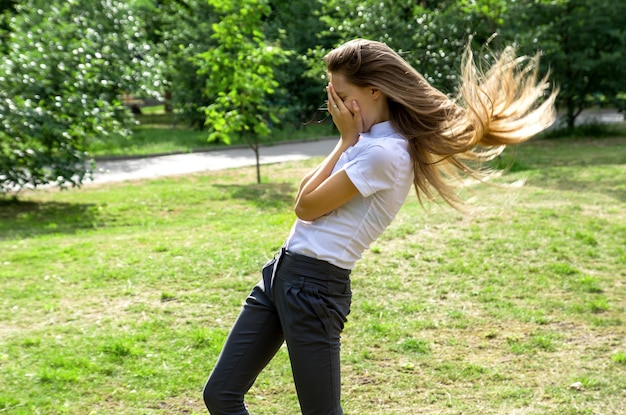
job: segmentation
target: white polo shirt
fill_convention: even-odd
[[[333,173],[343,168],[360,193],[347,203],[324,216],[312,221],[305,221],[297,219],[285,244],[286,248],[290,251],[329,262],[344,269],[352,269],[363,253],[380,235],[392,221],[404,202],[413,184],[413,170],[406,139],[394,130],[388,121],[373,126],[367,133],[362,133],[358,142],[343,153],[334,168]]]

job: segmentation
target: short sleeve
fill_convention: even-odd
[[[402,164],[398,161],[399,154],[379,145],[371,145],[352,160],[344,166],[347,175],[363,197],[367,197],[379,191],[392,188],[397,180],[398,170]]]

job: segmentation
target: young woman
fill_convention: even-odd
[[[247,415],[244,397],[260,372],[286,340],[301,410],[304,415],[343,415],[340,400],[340,337],[351,304],[350,273],[365,249],[390,225],[413,185],[420,199],[439,196],[452,205],[460,203],[449,179],[484,176],[477,163],[494,158],[507,145],[523,142],[553,122],[555,93],[545,96],[547,83],[537,79],[537,58],[526,60],[516,58],[511,50],[506,50],[486,73],[478,71],[468,48],[464,62],[458,100],[450,98],[428,84],[422,76],[385,44],[359,39],[344,44],[327,55],[325,61],[330,82],[327,87],[328,109],[341,135],[334,149],[322,163],[304,177],[296,197],[295,212],[298,217],[280,253],[263,268],[261,280],[248,297],[204,389],[204,401],[212,415]]]

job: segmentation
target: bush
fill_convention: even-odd
[[[574,138],[597,138],[621,136],[626,136],[626,124],[622,123],[618,124],[611,124],[596,122],[587,123],[581,124],[572,129],[565,127],[560,127],[551,129],[544,132],[539,136],[540,138],[551,139]]]
[[[141,26],[126,1],[54,1],[46,4],[45,9],[40,8],[39,2],[32,0],[24,2],[10,22],[9,49],[0,64],[0,193],[48,184],[62,186],[79,186],[91,172],[91,164],[86,149],[89,138],[117,133],[127,133],[127,113],[118,98],[123,91],[137,90],[142,82],[149,83],[148,74],[156,72],[156,61],[142,36]]]

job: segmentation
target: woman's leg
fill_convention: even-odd
[[[298,263],[286,259],[277,272],[274,289],[275,302],[283,328],[289,352],[294,379],[303,415],[343,415],[340,401],[341,393],[340,362],[340,336],[350,309],[351,295],[349,278],[345,274],[338,277],[328,274],[327,270],[322,270],[320,279],[313,276],[315,265]]]
[[[218,360],[204,388],[203,397],[210,414],[215,415],[248,415],[244,402],[244,396],[252,386],[259,373],[269,362],[283,343],[284,339],[279,319],[273,303],[270,298],[266,295],[263,284],[258,284],[252,291],[246,302],[229,335]]]

